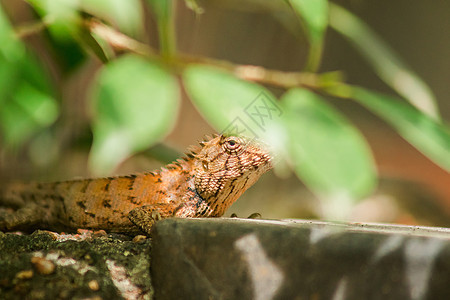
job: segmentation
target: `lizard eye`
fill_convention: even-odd
[[[226,140],[225,141],[224,145],[227,150],[230,151],[234,151],[241,147],[241,144],[235,139],[237,138],[231,138],[231,137]]]

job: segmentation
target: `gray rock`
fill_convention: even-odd
[[[450,294],[450,233],[448,229],[402,226],[347,224],[337,224],[321,222],[243,220],[237,219],[207,219],[195,220],[167,219],[157,223],[153,230],[152,268],[151,272],[155,290],[155,299],[387,299],[447,299]]]

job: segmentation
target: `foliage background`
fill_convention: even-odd
[[[450,175],[408,144],[389,126],[354,102],[341,99],[326,99],[360,128],[369,143],[373,153],[381,180],[377,192],[366,200],[350,203],[350,214],[343,216],[337,213],[347,203],[337,197],[328,202],[320,201],[303,187],[297,178],[282,170],[278,172],[284,175],[281,179],[272,174],[265,177],[232,208],[242,215],[258,210],[265,217],[302,217],[349,218],[355,220],[449,225],[450,195]],[[4,182],[15,179],[52,180],[68,179],[77,176],[90,176],[95,167],[88,168],[88,154],[92,144],[91,126],[95,128],[96,117],[92,105],[92,83],[97,81],[102,62],[92,54],[94,47],[86,54],[83,49],[88,48],[81,32],[76,32],[84,44],[76,40],[53,42],[49,39],[49,32],[39,28],[38,17],[29,4],[37,1],[1,1],[2,7],[16,28],[16,32],[22,33],[27,45],[43,65],[45,72],[33,71],[35,81],[40,82],[47,71],[53,86],[54,103],[49,100],[41,113],[34,116],[43,130],[34,131],[23,141],[9,143],[6,133],[2,137],[0,181]],[[265,1],[215,1],[198,2],[204,10],[203,14],[197,15],[187,8],[183,1],[175,1],[177,50],[183,53],[226,60],[239,64],[250,64],[272,69],[297,72],[303,68],[308,56],[308,38],[288,30],[277,18],[283,18],[283,11]],[[397,1],[334,1],[351,10],[376,31],[430,87],[436,96],[444,121],[450,118],[450,106],[448,102],[450,70],[448,29],[450,6],[445,0],[430,2],[401,0]],[[150,148],[138,145],[140,152],[120,165],[113,173],[120,174],[151,169],[159,166],[161,162],[151,162],[149,156],[165,162],[175,156],[166,146],[181,150],[215,130],[208,125],[183,91],[180,109],[169,112],[174,128],[167,137],[161,134],[155,140],[164,139],[165,144]],[[371,66],[355,50],[350,44],[333,30],[327,30],[320,72],[344,70],[346,82],[393,95],[393,91],[377,77]],[[158,41],[157,19],[154,12],[162,8],[156,5],[142,12],[144,26],[140,28],[129,22],[139,15],[131,9],[123,13],[124,18],[112,20],[114,26],[123,32],[155,48],[165,41]],[[15,129],[22,120],[23,116],[11,114],[19,109],[13,109],[2,115],[3,120],[9,117]],[[283,90],[271,87],[272,92],[279,97]],[[23,99],[30,99],[27,89],[22,89]],[[21,133],[12,133],[11,137],[20,137]],[[27,100],[25,107],[32,105],[32,100]],[[9,89],[4,80],[2,90]],[[89,11],[95,15],[102,11]]]

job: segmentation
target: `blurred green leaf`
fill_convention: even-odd
[[[39,90],[35,87],[24,81],[17,89],[14,96],[15,100],[15,103],[19,105],[24,112],[31,117],[35,124],[41,127],[45,127],[53,123],[56,119],[58,115],[58,107],[54,99],[47,94]]]
[[[162,139],[172,128],[177,118],[179,102],[179,90],[176,79],[170,74],[155,63],[134,55],[126,55],[108,64],[101,72],[93,92],[94,102],[93,134],[94,138],[90,156],[90,168],[96,174],[105,174],[110,172],[121,162],[131,154],[141,151]]]
[[[420,110],[436,119],[439,119],[439,112],[434,95],[430,89],[398,56],[382,39],[361,20],[343,8],[330,2],[330,26],[347,38],[372,66],[379,77],[401,95]]]
[[[372,111],[393,126],[401,136],[436,163],[449,172],[450,172],[450,129],[448,125],[439,122],[424,114],[415,108],[392,97],[367,90],[362,88],[354,87],[352,97]]]
[[[61,0],[57,1],[49,0],[28,0],[28,1],[42,17],[48,25],[50,32],[57,38],[61,40],[70,39],[71,32],[76,29],[79,22],[79,2],[76,0]]]
[[[368,147],[364,139],[357,129],[351,124],[338,112],[317,95],[307,90],[301,89],[292,89],[282,96],[281,103],[285,112],[283,116],[289,139],[289,151],[298,177],[303,180],[305,184],[321,198],[329,200],[353,202],[369,194],[376,184],[376,177],[374,163]]]
[[[53,95],[53,91],[46,71],[25,48],[21,41],[17,39],[5,15],[0,6],[0,40],[5,46],[0,48],[0,125],[3,139],[6,146],[13,147],[18,146],[35,133],[53,123],[56,119],[58,115],[58,107]]]
[[[3,11],[0,5],[0,42],[2,46],[0,48],[0,57],[4,59],[6,62],[10,62],[16,60],[24,55],[25,49],[21,41],[17,39],[7,18]],[[0,67],[0,72],[4,71]]]
[[[267,90],[262,86],[239,79],[230,74],[216,68],[200,65],[192,65],[185,69],[183,76],[183,80],[186,90],[196,107],[203,116],[217,131],[222,132],[224,131],[250,137],[261,137],[268,129],[271,121],[275,121],[275,117],[280,114],[275,111],[276,107],[273,106],[275,97]],[[268,113],[274,112],[274,114],[258,123],[261,119],[255,115],[253,108],[257,108],[261,106],[259,113],[269,116]],[[266,105],[272,110],[269,111]]]
[[[15,90],[13,98],[5,103],[0,110],[1,122],[3,128],[4,138],[7,145],[12,146],[17,146],[37,131],[50,125],[55,121],[58,115],[58,107],[56,101],[49,95],[38,90],[26,82],[22,82]]]
[[[96,56],[99,59],[104,63],[107,63],[109,59],[103,48],[101,44],[100,43],[104,42],[101,40],[97,41],[97,39],[93,37],[93,36],[89,30],[85,28],[80,28],[80,30],[77,36],[78,36],[79,40],[84,44],[86,48],[90,49]]]
[[[303,21],[308,33],[310,40],[314,42],[321,41],[322,39],[328,24],[328,0],[287,0],[290,4]]]
[[[101,19],[103,19],[116,26],[124,33],[131,36],[137,36],[142,31],[143,17],[142,7],[139,0],[80,0],[80,8],[89,13]]]
[[[54,20],[58,20],[58,21],[66,19],[73,19],[77,17],[77,12],[79,5],[79,0],[62,0],[58,1],[46,0],[27,0],[27,2],[33,6],[38,12],[45,15]]]
[[[81,19],[79,11],[79,0],[60,0],[56,1],[50,0],[27,0],[40,16],[47,29],[49,34],[48,38],[51,46],[55,48],[55,52],[58,56],[59,61],[59,65],[64,72],[69,72],[75,69],[83,60],[86,56],[81,47],[84,43],[83,35],[80,31],[81,27]]]

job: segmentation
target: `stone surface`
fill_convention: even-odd
[[[366,299],[447,299],[450,294],[450,233],[449,229],[437,228],[357,224],[338,224],[319,222],[246,220],[238,219],[200,219],[196,220],[168,219],[157,223],[152,232],[153,243],[151,272],[156,299]]]
[[[37,231],[30,235],[0,232],[0,299],[151,299],[155,289],[155,299],[334,299],[447,299],[450,294],[450,230],[442,228],[356,224],[341,224],[293,220],[275,221],[236,219],[170,219],[156,222],[151,240],[143,236],[133,237],[81,230],[78,234],[60,234],[44,231]]]
[[[149,266],[150,239],[143,239],[133,242],[131,237],[120,235],[109,235],[100,232],[81,231],[81,234],[60,234],[44,231],[37,231],[30,235],[22,235],[15,233],[0,233],[0,299],[147,299],[151,299],[152,293]]]

